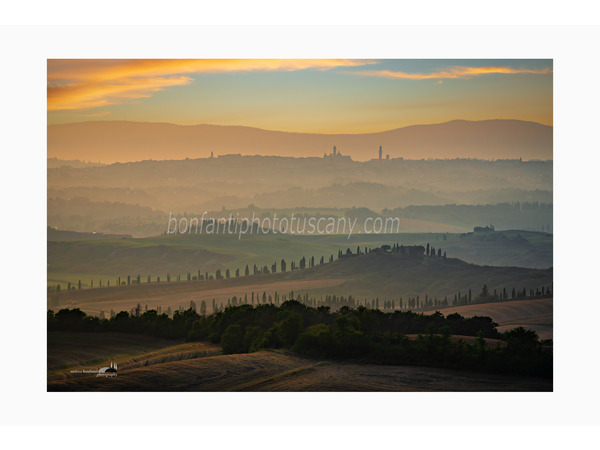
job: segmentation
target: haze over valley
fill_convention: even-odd
[[[48,390],[297,390],[552,390],[553,356],[553,161],[552,60],[223,60],[48,60],[47,258]],[[114,378],[116,382],[84,374],[86,364],[107,363],[99,372]]]
[[[48,169],[48,225],[62,229],[87,232],[124,233],[139,237],[164,233],[170,213],[178,216],[208,212],[210,217],[255,213],[261,216],[278,214],[331,214],[337,216],[362,214],[366,214],[399,217],[402,221],[401,231],[467,231],[478,225],[492,223],[503,229],[517,228],[550,231],[552,210],[552,161],[488,160],[455,159],[445,160],[377,159],[361,162],[338,156],[301,158],[268,156],[217,155],[208,158],[162,161],[145,161],[85,167],[62,166]]]

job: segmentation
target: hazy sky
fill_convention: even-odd
[[[357,133],[381,131],[410,125],[436,123],[452,120],[517,119],[552,125],[552,60],[48,60],[48,124],[103,120],[121,120],[194,124],[241,125],[273,130],[326,133]]]

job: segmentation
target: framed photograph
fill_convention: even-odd
[[[47,391],[133,391],[424,392],[553,391],[553,59],[368,59],[47,59]]]

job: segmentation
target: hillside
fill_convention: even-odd
[[[458,258],[475,264],[501,266],[513,266],[543,269],[553,267],[553,237],[551,233],[537,232],[531,232],[519,230],[502,231],[475,233],[471,232],[459,235],[458,239],[451,239],[443,243],[444,248],[449,254]]]
[[[120,287],[105,287],[70,291],[51,296],[53,307],[78,307],[87,312],[97,314],[101,311],[119,310],[129,310],[139,303],[153,309],[161,306],[163,310],[189,306],[190,301],[198,302],[205,300],[210,306],[212,299],[216,299],[218,304],[224,304],[234,296],[243,297],[252,293],[269,295],[284,294],[294,291],[295,295],[306,293],[318,299],[330,294],[349,296],[372,301],[376,296],[383,301],[417,296],[442,299],[447,296],[450,301],[460,291],[463,296],[471,289],[473,296],[477,295],[485,283],[491,292],[505,288],[510,292],[514,288],[518,290],[551,287],[553,280],[553,269],[542,270],[508,267],[479,266],[452,258],[428,257],[412,258],[396,253],[372,253],[345,257],[331,263],[300,270],[264,275],[252,275],[220,280],[171,282],[149,283],[142,277],[142,284]]]
[[[148,355],[140,351],[135,360],[148,362],[147,366],[138,364],[130,367],[127,360],[117,360],[119,372],[116,378],[98,378],[94,376],[83,376],[61,380],[48,380],[47,391],[280,391],[346,391],[403,391],[407,392],[456,391],[552,391],[552,381],[537,378],[480,374],[454,370],[423,367],[356,364],[313,359],[285,351],[264,351],[248,354],[205,356],[157,363]],[[174,354],[174,346],[163,350],[168,354]],[[72,339],[80,339],[78,335],[71,333]]]
[[[463,295],[471,288],[474,295],[479,293],[484,283],[491,290],[532,288],[552,285],[552,269],[540,270],[515,267],[503,267],[483,266],[467,263],[459,259],[434,257],[412,258],[395,253],[371,253],[366,255],[345,257],[341,260],[298,273],[297,278],[311,277],[345,279],[346,281],[336,289],[340,294],[371,297],[377,295],[387,299],[417,295],[442,298],[446,295],[450,298],[460,290]]]
[[[401,157],[410,159],[455,157],[464,158],[496,159],[501,154],[504,158],[543,159],[552,159],[552,127],[537,123],[514,120],[488,120],[475,122],[459,120],[439,124],[410,126],[384,132],[365,134],[329,134],[291,133],[236,126],[194,125],[189,126],[159,123],[105,121],[52,125],[48,126],[48,156],[63,159],[83,159],[112,163],[118,161],[123,162],[122,155],[127,153],[129,160],[198,158],[209,156],[212,150],[215,154],[240,153],[244,155],[311,156],[320,157],[325,153],[330,153],[334,144],[345,155],[350,155],[355,160],[366,160],[377,158],[379,145],[383,146],[384,155],[389,154],[391,159]]]
[[[464,317],[483,316],[491,317],[499,325],[497,329],[502,332],[521,326],[535,331],[541,339],[553,339],[553,298],[538,299],[518,300],[507,302],[499,302],[485,303],[437,308],[443,315],[447,316],[451,314],[457,313]]]
[[[553,235],[548,233],[521,231],[498,231],[481,236],[469,234],[407,233],[381,235],[371,234],[354,234],[349,238],[343,235],[322,236],[316,235],[250,235],[238,240],[237,236],[219,235],[164,236],[139,239],[112,239],[105,235],[49,231],[47,247],[48,251],[48,283],[53,284],[77,283],[80,278],[84,287],[88,286],[91,278],[105,283],[110,279],[113,286],[117,277],[135,276],[139,273],[143,278],[160,276],[164,281],[168,271],[174,279],[179,273],[185,278],[188,272],[195,273],[199,270],[213,274],[218,269],[229,270],[233,276],[237,268],[243,273],[246,265],[270,266],[283,258],[290,263],[301,258],[314,256],[318,263],[322,255],[327,260],[341,250],[378,247],[384,244],[424,245],[428,243],[447,252],[448,257],[456,257],[467,262],[481,265],[510,266],[545,269],[553,266],[552,255]]]

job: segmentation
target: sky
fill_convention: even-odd
[[[116,120],[144,122],[164,122],[185,125],[201,124],[240,125],[280,131],[317,133],[366,133],[389,130],[411,125],[440,123],[455,120],[517,119],[553,125],[552,99],[553,75],[553,60],[394,60],[340,59],[296,60],[288,59],[252,60],[123,60],[47,60],[47,124]]]

